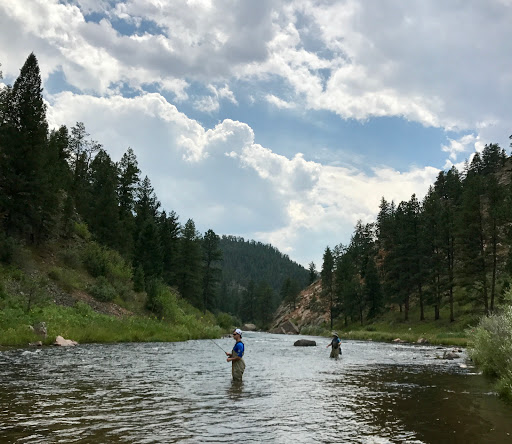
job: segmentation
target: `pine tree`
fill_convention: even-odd
[[[478,152],[473,158],[463,183],[463,191],[460,215],[458,219],[458,233],[460,256],[461,260],[458,274],[461,284],[473,298],[482,304],[485,314],[489,314],[489,284],[487,276],[488,266],[486,247],[488,241],[484,227],[483,202],[483,179],[481,174],[483,166]]]
[[[333,324],[334,293],[334,282],[333,278],[334,266],[334,259],[331,251],[329,247],[326,247],[323,257],[323,264],[321,273],[322,283],[322,295],[328,302],[330,317],[330,327],[332,330]]]
[[[180,241],[180,262],[181,266],[177,276],[178,284],[178,288],[182,296],[196,307],[200,307],[202,302],[201,284],[202,282],[202,258],[200,233],[196,230],[194,220],[188,219],[182,230]]]
[[[454,322],[454,299],[455,277],[456,251],[457,221],[457,216],[460,212],[460,208],[462,196],[462,185],[460,173],[453,167],[446,173],[442,188],[438,192],[436,183],[436,192],[440,193],[442,201],[443,211],[442,227],[444,227],[443,236],[444,241],[440,243],[441,247],[444,251],[446,263],[446,268],[448,271],[448,288],[450,312],[450,322]]]
[[[296,308],[297,300],[300,290],[299,286],[296,281],[295,281],[289,277],[287,277],[282,286],[280,293],[281,300],[288,304],[295,310]]]
[[[181,230],[181,225],[178,220],[179,218],[175,212],[171,211],[168,216],[164,210],[159,219],[159,224],[160,236],[163,254],[163,278],[166,283],[172,286],[177,285],[177,271],[180,266],[179,261],[179,238]]]
[[[69,139],[69,150],[70,154],[69,159],[72,178],[71,193],[74,199],[76,208],[80,215],[86,216],[89,209],[90,203],[93,198],[90,193],[90,165],[95,153],[101,149],[101,145],[98,143],[89,139],[89,134],[86,130],[83,122],[77,122],[75,126],[71,128],[71,135]]]
[[[257,307],[256,292],[256,285],[254,281],[250,280],[244,293],[243,294],[241,304],[239,311],[241,315],[243,320],[248,322],[252,322],[256,321],[256,311]]]
[[[257,311],[258,315],[257,317],[260,324],[265,328],[267,328],[272,318],[272,314],[275,308],[273,305],[274,293],[272,289],[269,284],[265,282],[261,282],[258,286],[256,290]]]
[[[118,173],[117,166],[111,160],[109,155],[102,148],[92,161],[90,167],[90,195],[94,197],[90,202],[90,206],[87,210],[86,220],[92,233],[94,234],[99,242],[113,248],[119,248],[121,240],[119,236],[119,205],[117,191],[118,185],[117,181],[118,177]]]
[[[119,235],[121,242],[119,248],[121,253],[126,257],[130,257],[133,253],[133,240],[135,233],[135,219],[134,215],[137,189],[140,183],[139,177],[140,173],[136,157],[132,149],[128,148],[127,152],[123,155],[117,166],[119,174],[118,179],[119,220]]]
[[[353,251],[347,247],[339,250],[341,251],[336,260],[335,275],[335,298],[339,313],[343,314],[345,327],[347,326],[349,317],[353,320],[359,318],[358,313],[359,301],[362,296],[361,292],[360,277],[357,271],[356,264],[357,262],[353,256]]]
[[[318,277],[318,274],[314,262],[310,262],[309,265],[309,283],[310,285],[316,281]]]
[[[505,163],[506,157],[505,151],[500,148],[497,144],[486,145],[482,153],[482,173],[485,177],[483,182],[485,197],[485,211],[483,212],[484,220],[484,229],[489,240],[487,247],[490,250],[488,254],[489,258],[490,278],[490,303],[489,310],[493,313],[495,304],[497,279],[502,267],[499,268],[498,257],[503,249],[503,244],[506,238],[506,233],[505,228],[507,207],[505,206],[506,192],[505,186],[499,183],[497,175],[502,169]]]
[[[216,296],[218,285],[221,280],[221,271],[220,262],[222,259],[222,252],[219,247],[219,237],[214,231],[210,229],[205,234],[202,241],[203,259],[203,311],[205,314],[207,309],[212,310],[215,306]]]
[[[149,178],[146,176],[136,191],[137,199],[135,205],[136,214],[135,219],[134,246],[133,262],[135,267],[140,266],[143,268],[146,281],[146,285],[151,278],[161,278],[163,270],[163,256],[159,228],[157,224],[159,213],[160,202],[158,201],[150,182]]]
[[[36,56],[31,52],[22,68],[12,88],[7,88],[2,91],[0,102],[1,113],[0,128],[0,147],[2,158],[0,165],[0,174],[3,198],[1,202],[0,213],[4,213],[4,224],[8,233],[25,235],[31,242],[40,242],[42,238],[50,234],[58,208],[58,203],[54,195],[53,176],[47,169],[53,167],[49,163],[48,140],[48,125],[46,119],[46,107],[43,101],[40,72]]]
[[[381,287],[375,262],[373,258],[370,258],[367,263],[365,274],[364,287],[363,291],[366,304],[368,307],[367,319],[375,318],[382,311],[383,305],[383,301]]]
[[[445,266],[446,262],[446,258],[445,254],[446,248],[445,244],[448,240],[445,233],[447,228],[444,223],[445,217],[440,194],[431,186],[423,202],[423,216],[424,229],[423,234],[424,238],[424,242],[428,249],[427,258],[425,262],[425,278],[428,284],[426,290],[426,295],[427,303],[431,303],[434,307],[434,320],[440,319],[440,309],[442,305],[443,295],[447,289],[448,277],[448,273]],[[444,179],[444,172],[441,172],[438,177],[438,182]]]

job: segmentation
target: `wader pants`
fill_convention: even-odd
[[[242,377],[245,369],[245,363],[243,359],[242,357],[242,359],[234,361],[232,361],[232,376],[233,380],[238,381],[242,381]]]

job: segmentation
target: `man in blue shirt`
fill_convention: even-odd
[[[243,342],[241,341],[242,337],[242,331],[237,328],[233,332],[233,337],[236,341],[236,342],[231,353],[226,353],[227,357],[227,362],[232,362],[232,376],[234,381],[242,381],[242,377],[245,369],[245,363],[243,359],[245,348]]]

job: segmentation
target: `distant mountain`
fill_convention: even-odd
[[[309,271],[302,266],[293,261],[287,256],[271,245],[230,235],[222,235],[219,246],[223,253],[222,270],[224,283],[230,283],[234,282],[246,288],[251,280],[256,283],[265,282],[276,292],[280,291],[284,281],[288,278],[295,280],[301,289],[308,285]]]

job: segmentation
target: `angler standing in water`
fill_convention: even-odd
[[[341,342],[337,333],[333,331],[333,334],[332,332],[333,338],[331,342],[327,347],[332,347],[332,349],[330,354],[330,358],[338,358],[341,351],[340,346],[340,342]]]
[[[245,369],[245,363],[243,359],[244,351],[244,345],[242,341],[242,331],[238,328],[233,331],[233,337],[236,341],[236,342],[231,353],[226,353],[227,357],[227,362],[232,362],[232,376],[234,381],[242,381],[242,377]]]

